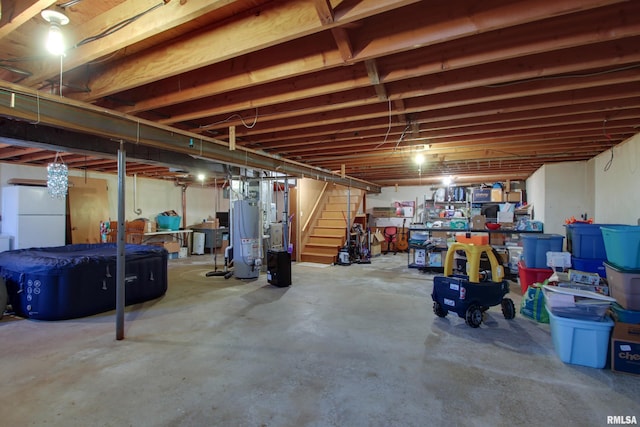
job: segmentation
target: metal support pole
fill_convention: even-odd
[[[351,201],[350,202],[351,196],[351,188],[349,185],[348,189],[347,200],[347,243],[348,243],[347,247],[350,247],[351,229],[351,205],[350,207]]]
[[[120,340],[124,339],[124,318],[125,296],[125,200],[126,161],[126,154],[124,148],[124,141],[120,141],[120,147],[118,151],[118,219],[117,242],[116,282],[116,339]]]
[[[284,249],[288,251],[289,245],[288,237],[289,233],[288,234],[289,226],[289,194],[288,183],[288,179],[285,175],[284,183],[283,206],[284,219],[283,217],[283,233]]]

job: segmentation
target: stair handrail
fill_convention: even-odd
[[[326,189],[328,185],[328,182],[325,182],[323,187],[321,191],[321,197],[318,197],[307,218],[301,230],[302,232],[306,231],[306,230],[310,223],[314,218],[314,216],[321,202],[324,198],[322,197],[325,193]]]

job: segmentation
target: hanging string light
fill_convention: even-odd
[[[59,153],[57,153],[53,163],[49,163],[47,170],[48,175],[47,178],[47,186],[49,195],[53,198],[65,198],[68,190],[68,169],[60,157],[60,162],[58,161],[59,157]]]

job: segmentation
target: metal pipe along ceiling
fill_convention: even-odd
[[[378,194],[382,190],[379,185],[348,176],[343,178],[337,173],[242,147],[230,150],[226,142],[181,130],[89,104],[65,98],[42,93],[17,85],[6,82],[0,82],[0,115],[25,120],[35,124],[42,124],[110,138],[118,141],[123,140],[183,153],[215,162],[225,163],[241,167],[272,171],[336,183],[342,185],[358,188]],[[191,139],[204,142],[196,147],[189,143]]]

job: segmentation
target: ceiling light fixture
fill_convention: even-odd
[[[63,13],[52,10],[44,10],[40,13],[44,20],[50,23],[50,26],[45,45],[47,49],[51,54],[60,56],[64,54],[65,49],[64,38],[61,27],[69,23],[69,18],[65,15]]]

